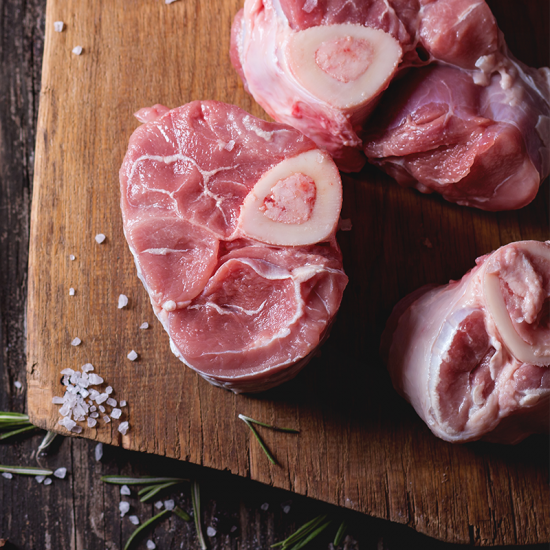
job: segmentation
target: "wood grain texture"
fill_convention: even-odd
[[[61,392],[59,370],[92,362],[120,399],[128,400],[131,431],[122,438],[113,425],[85,431],[84,436],[130,449],[164,455],[232,473],[364,513],[402,523],[439,539],[480,545],[540,543],[550,541],[547,438],[536,436],[515,447],[478,444],[454,446],[436,439],[393,390],[376,351],[385,320],[400,297],[428,282],[444,283],[470,269],[476,257],[513,240],[549,238],[548,183],[530,206],[518,212],[491,214],[463,208],[398,187],[374,169],[367,169],[358,177],[345,179],[343,217],[352,219],[353,231],[339,235],[346,269],[351,278],[337,322],[323,351],[294,381],[258,396],[237,396],[209,385],[170,354],[167,336],[154,318],[124,239],[119,208],[118,172],[129,136],[137,124],[132,115],[139,107],[160,103],[174,107],[195,99],[215,99],[237,104],[258,117],[263,112],[244,91],[228,61],[229,27],[241,1],[188,0],[167,6],[162,2],[127,0],[50,0],[48,4],[31,223],[28,295],[28,403],[33,423],[55,430],[58,414],[50,399]],[[501,2],[509,7],[498,20],[520,28],[507,36],[513,53],[516,43],[525,49],[523,60],[534,65],[548,64],[547,41],[548,5],[543,2]],[[273,449],[280,465],[272,468],[243,423],[237,419],[238,412],[271,423],[300,428],[300,436],[262,431],[266,443]],[[117,297],[122,292],[130,297],[129,309],[117,310]],[[64,33],[53,32],[53,21],[65,21]],[[125,358],[132,348],[141,355],[134,364]],[[108,235],[105,243],[97,246],[93,237],[100,232]],[[77,44],[84,48],[81,57],[70,53]],[[140,332],[139,325],[147,319],[152,329]],[[83,340],[78,348],[69,344],[76,335]],[[67,293],[70,286],[77,290],[73,298]]]

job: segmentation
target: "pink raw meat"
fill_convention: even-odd
[[[450,442],[463,442],[481,439],[503,443],[517,443],[529,435],[548,431],[550,414],[550,242],[524,241],[509,244],[477,260],[477,265],[460,280],[441,287],[425,286],[402,300],[394,309],[383,336],[381,349],[396,390],[410,402],[435,435]]]
[[[156,315],[170,336],[172,350],[180,359],[214,384],[236,391],[262,391],[291,378],[304,366],[329,332],[347,283],[335,234],[341,203],[341,184],[336,167],[325,153],[317,150],[313,142],[292,128],[262,121],[233,106],[211,101],[196,102],[171,110],[159,105],[139,111],[136,116],[145,123],[133,133],[120,173],[122,210],[125,234],[136,263],[138,274],[148,292]],[[279,230],[268,243],[248,234],[250,226],[242,216],[260,192],[258,186],[270,175],[284,168],[292,173],[271,182],[278,209],[286,215],[265,219]],[[320,203],[330,215],[317,242],[307,242],[309,227],[316,229]],[[289,246],[275,242],[284,231],[297,232],[305,244]],[[302,206],[301,197],[292,195],[292,181],[312,187]],[[292,172],[298,160],[314,164],[310,173]],[[319,165],[324,174],[325,184],[316,176]],[[329,201],[323,202],[329,185]],[[282,186],[287,193],[277,192]]]

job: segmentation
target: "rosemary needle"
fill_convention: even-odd
[[[7,438],[27,431],[37,429],[35,425],[29,425],[9,432],[1,433],[0,436],[0,440],[7,439]]]
[[[4,465],[0,465],[0,472],[6,472],[18,474],[31,475],[42,475],[47,476],[53,474],[52,470],[38,468],[32,467],[8,466]]]
[[[141,496],[140,502],[146,502],[158,493],[164,489],[178,484],[182,482],[172,481],[174,482],[169,482],[157,485],[152,486],[148,486],[142,489],[138,492],[138,496]]]
[[[177,506],[173,509],[173,513],[175,514],[185,521],[191,521],[191,517],[183,510],[178,506]]]
[[[269,460],[272,464],[277,465],[277,463],[273,456],[265,444],[257,431],[252,424],[248,418],[244,416],[239,414],[239,418],[248,426],[256,438],[261,447]]]
[[[187,479],[171,477],[151,477],[147,476],[141,477],[132,477],[111,475],[109,476],[103,476],[99,479],[107,483],[123,485],[157,485],[161,483],[174,482],[181,482],[188,481]]]
[[[241,414],[238,414],[239,418],[246,422],[246,421],[257,424],[277,431],[281,431],[289,433],[293,433],[297,434],[301,432],[295,429],[275,426],[256,420]]]
[[[341,543],[344,537],[347,527],[346,521],[342,521],[342,522],[339,527],[334,539],[333,544],[336,547]]]
[[[136,529],[129,538],[124,547],[124,550],[128,550],[136,536],[147,527],[156,521],[170,513],[170,510],[163,510],[163,511],[149,519]]]
[[[192,489],[191,493],[192,497],[193,513],[196,530],[201,550],[207,550],[207,548],[202,531],[201,523],[200,500],[200,488],[198,482],[193,481],[192,485]]]
[[[292,544],[301,540],[319,525],[323,521],[326,519],[326,515],[320,515],[306,523],[286,539],[272,545],[272,548],[280,546],[284,549],[289,547]]]
[[[290,550],[298,550],[305,546],[312,540],[318,536],[331,522],[330,520],[329,520],[319,527],[314,531],[306,538],[291,548]]]

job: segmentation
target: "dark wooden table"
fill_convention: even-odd
[[[95,443],[83,439],[58,437],[46,455],[39,459],[39,464],[52,469],[65,465],[69,473],[64,480],[56,480],[49,486],[37,483],[33,477],[15,476],[11,480],[0,477],[0,539],[8,539],[5,548],[69,550],[121,549],[135,527],[126,519],[120,520],[118,489],[100,482],[100,476],[110,474],[139,475],[175,475],[199,480],[203,505],[202,521],[204,530],[209,526],[216,528],[216,536],[206,538],[210,549],[264,549],[289,535],[298,527],[319,514],[327,514],[333,521],[328,533],[311,544],[311,548],[328,548],[336,527],[345,519],[348,525],[345,549],[394,550],[417,548],[442,550],[456,546],[427,538],[404,526],[378,520],[220,472],[165,458],[105,446],[102,460],[95,461]],[[25,313],[30,205],[32,188],[36,118],[38,109],[46,0],[0,0],[0,341],[0,410],[25,411]],[[198,549],[194,525],[175,519],[163,521],[136,546],[145,549],[145,539],[152,538],[160,549]],[[38,465],[35,454],[44,432],[0,443],[0,464]],[[548,64],[548,44],[533,48],[533,36],[504,28],[511,49],[520,58],[533,65]],[[185,485],[183,490],[167,493],[164,499],[173,498],[185,510],[192,510],[190,492]],[[153,513],[153,506],[141,504],[132,497],[132,512],[144,519]],[[546,5],[537,22],[548,36],[548,9]],[[525,1],[526,8],[536,14],[542,3]],[[502,4],[492,1],[497,16]],[[15,382],[23,383],[19,390]],[[526,550],[538,547],[524,546]]]

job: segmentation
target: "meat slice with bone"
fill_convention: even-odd
[[[477,266],[460,279],[442,287],[425,286],[404,299],[395,307],[384,332],[381,349],[396,390],[408,400],[435,435],[450,442],[463,442],[481,439],[502,443],[517,443],[529,435],[548,431],[550,416],[550,242],[524,241],[509,244],[477,260]]]
[[[291,127],[259,120],[237,107],[213,101],[197,101],[172,110],[160,105],[140,110],[135,116],[144,124],[133,133],[120,171],[121,205],[125,235],[137,266],[138,274],[150,296],[154,311],[169,335],[172,352],[213,384],[237,391],[263,391],[293,377],[304,366],[328,334],[347,282],[335,236],[342,200],[339,172],[327,153],[320,151],[310,139]]]
[[[346,3],[339,0],[247,0],[233,23],[231,58],[249,92],[273,118],[297,127],[331,154],[342,171],[358,171],[364,163],[363,150],[370,161],[384,169],[400,183],[427,192],[440,192],[449,201],[489,210],[517,209],[531,201],[550,170],[550,101],[548,69],[532,70],[511,57],[488,5],[482,0],[364,0]]]

